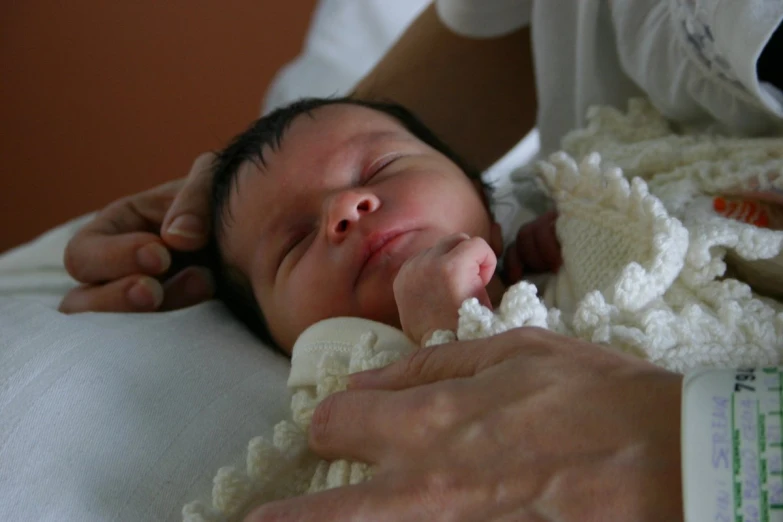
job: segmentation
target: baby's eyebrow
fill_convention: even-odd
[[[357,155],[367,147],[375,145],[376,143],[391,140],[400,140],[406,137],[402,129],[381,129],[368,132],[361,132],[345,140],[337,152],[342,152],[347,148],[352,149]]]

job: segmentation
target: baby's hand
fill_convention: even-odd
[[[521,227],[517,234],[516,241],[510,245],[506,252],[505,257],[504,269],[508,284],[516,283],[527,273],[557,272],[562,264],[561,249],[555,231],[555,223],[558,216],[556,211],[550,211]]]
[[[434,246],[408,259],[401,267],[392,285],[403,331],[418,344],[422,343],[437,329],[456,330],[459,308],[465,299],[476,296],[483,305],[491,307],[490,299],[485,288],[493,276],[497,261],[495,254],[487,242],[479,237],[470,238],[467,234],[457,234],[442,239]]]

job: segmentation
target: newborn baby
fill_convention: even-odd
[[[496,270],[498,257],[503,251],[501,231],[490,212],[487,195],[478,173],[468,167],[413,115],[399,105],[344,99],[305,99],[262,117],[218,155],[214,167],[214,236],[212,252],[216,258],[218,293],[230,308],[261,337],[289,354],[300,333],[317,322],[332,317],[359,317],[401,328],[417,346],[435,329],[455,330],[460,303],[473,296],[487,306],[497,305],[507,286],[527,272],[556,270],[562,261],[554,230],[555,214],[546,214],[520,231],[518,244],[507,253],[505,278]]]

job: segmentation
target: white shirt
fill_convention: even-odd
[[[671,119],[699,127],[719,126],[726,132],[746,134],[765,134],[783,131],[783,93],[773,86],[759,82],[755,63],[772,34],[783,21],[783,1],[774,0],[435,0],[442,21],[455,32],[472,37],[494,37],[509,33],[531,22],[539,102],[538,119],[542,152],[546,154],[558,149],[560,140],[565,133],[583,125],[587,109],[593,105],[610,105],[624,110],[629,97],[646,95],[663,114]]]

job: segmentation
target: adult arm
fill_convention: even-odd
[[[523,328],[487,339],[419,350],[399,363],[353,380],[353,389],[327,398],[315,411],[311,428],[311,447],[327,458],[346,458],[374,463],[378,469],[371,482],[262,506],[248,517],[245,522],[331,520],[459,520],[582,521],[593,520],[682,521],[680,450],[680,423],[681,377],[640,360],[595,345],[532,328]]]
[[[534,127],[537,105],[529,27],[519,29],[510,34],[496,38],[469,38],[455,33],[440,20],[435,5],[430,5],[415,21],[376,66],[355,88],[356,97],[393,100],[404,105],[413,111],[462,157],[480,170],[488,167],[510,149]]]

